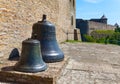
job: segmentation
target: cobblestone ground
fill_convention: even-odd
[[[70,57],[68,64],[64,70],[63,71],[61,76],[57,82],[57,84],[120,84],[120,46],[114,45],[95,44],[89,43],[74,43],[74,44],[69,43],[65,43],[60,45],[61,49],[64,51],[65,55]]]

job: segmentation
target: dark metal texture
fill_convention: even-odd
[[[16,64],[14,68],[16,69],[14,70],[25,72],[36,72],[43,71],[47,69],[47,66],[43,60],[42,57],[40,49],[40,42],[37,40],[32,39],[28,39],[22,42],[22,50],[20,59],[17,64]]]
[[[64,59],[64,55],[60,48],[59,47],[56,40],[56,31],[55,33],[56,29],[55,31],[55,26],[50,22],[46,20],[46,15],[43,15],[43,17],[42,21],[39,21],[33,25],[32,39],[33,38],[35,38],[40,41],[41,45],[41,50],[43,58],[44,61],[47,62],[55,62],[62,61]]]

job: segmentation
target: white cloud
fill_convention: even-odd
[[[98,3],[104,0],[83,0],[90,3]]]

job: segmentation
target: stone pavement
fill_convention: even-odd
[[[67,66],[66,67],[62,72],[61,76],[57,82],[57,84],[120,84],[120,46],[114,45],[95,44],[91,43],[63,43],[65,44],[61,44],[60,46],[64,52],[65,54],[65,55],[70,57],[70,59]]]

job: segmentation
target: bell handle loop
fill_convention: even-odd
[[[46,21],[46,19],[47,15],[43,14],[42,21]]]

